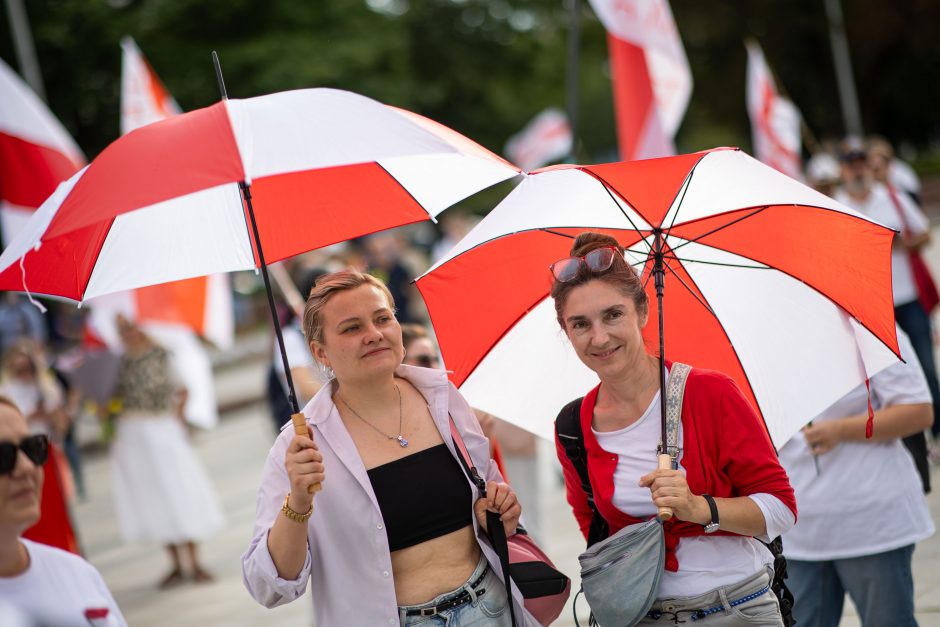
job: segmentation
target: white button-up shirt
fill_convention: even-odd
[[[273,607],[293,601],[302,595],[310,579],[315,624],[325,626],[356,624],[366,625],[395,624],[399,623],[390,552],[382,514],[362,460],[332,400],[333,384],[323,387],[302,411],[323,456],[328,478],[314,500],[314,511],[308,523],[308,553],[299,576],[293,581],[279,577],[267,546],[268,534],[280,512],[290,485],[284,462],[286,450],[294,434],[289,422],[272,447],[265,464],[258,496],[253,537],[242,559],[244,583],[253,598],[266,607]],[[402,365],[395,373],[409,381],[425,396],[432,417],[450,453],[457,457],[450,429],[448,415],[452,416],[475,465],[487,480],[503,481],[490,455],[489,444],[469,406],[442,371]],[[498,576],[502,578],[499,561],[478,525],[475,516],[471,516],[482,551]],[[527,626],[537,627],[538,622],[522,608],[522,597],[513,586],[517,619]],[[473,496],[468,508],[479,498],[477,488],[467,479],[472,488]]]

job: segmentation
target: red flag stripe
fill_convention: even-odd
[[[59,151],[27,141],[0,131],[0,170],[3,174],[0,180],[0,199],[14,205],[29,208],[38,208],[55,189],[58,184],[75,173],[80,166]]]

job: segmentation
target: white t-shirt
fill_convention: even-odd
[[[755,574],[774,561],[771,552],[754,538],[743,536],[696,536],[680,538],[676,551],[679,568],[678,572],[664,571],[657,599],[699,595],[720,586],[736,583]],[[649,488],[638,486],[639,478],[657,469],[656,450],[660,440],[661,428],[660,396],[658,392],[641,418],[624,429],[611,432],[592,431],[603,449],[618,456],[618,461],[614,474],[614,493],[612,502],[615,507],[635,518],[650,518],[657,513]],[[749,495],[763,511],[769,537],[762,538],[768,541],[787,530],[795,522],[792,513],[778,498],[768,494]],[[682,442],[683,430],[680,422],[678,442]],[[680,468],[683,459],[680,452]]]
[[[853,199],[840,188],[835,195],[835,199],[884,225],[897,231],[902,232],[903,223],[886,187],[880,183],[874,182],[866,200],[861,203]],[[891,255],[893,292],[895,306],[905,304],[918,300],[918,296],[907,251],[898,247],[893,247]],[[921,234],[929,230],[929,223],[926,217],[914,203],[902,192],[897,192],[896,196],[903,210],[909,233],[913,235]]]
[[[852,558],[892,550],[923,540],[935,532],[920,479],[910,454],[899,439],[886,442],[842,442],[829,452],[818,456],[819,475],[803,433],[797,433],[779,452],[780,461],[787,471],[798,502],[799,521],[783,538],[785,555],[797,560],[816,561]],[[908,363],[898,363],[876,374],[870,381],[872,406],[876,411],[897,404],[931,403],[931,397],[923,372],[907,337],[898,329],[898,337],[902,355]],[[867,414],[867,390],[861,384],[812,421],[816,423],[854,415]]]
[[[0,577],[0,605],[11,605],[37,624],[61,627],[126,627],[126,622],[109,590],[97,570],[81,557],[56,548],[20,538],[29,553],[30,561],[28,569],[23,574],[12,577]]]

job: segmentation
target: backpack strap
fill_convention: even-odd
[[[593,513],[588,536],[588,547],[609,536],[609,526],[596,507],[587,467],[587,454],[583,436],[580,415],[583,397],[568,403],[560,412],[555,421],[556,434],[565,451],[566,455],[577,472],[581,483],[581,487],[587,498],[588,503]]]

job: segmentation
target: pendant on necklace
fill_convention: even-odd
[[[410,442],[406,439],[400,434],[395,438],[399,441],[398,442],[402,448],[407,447],[409,443]]]

